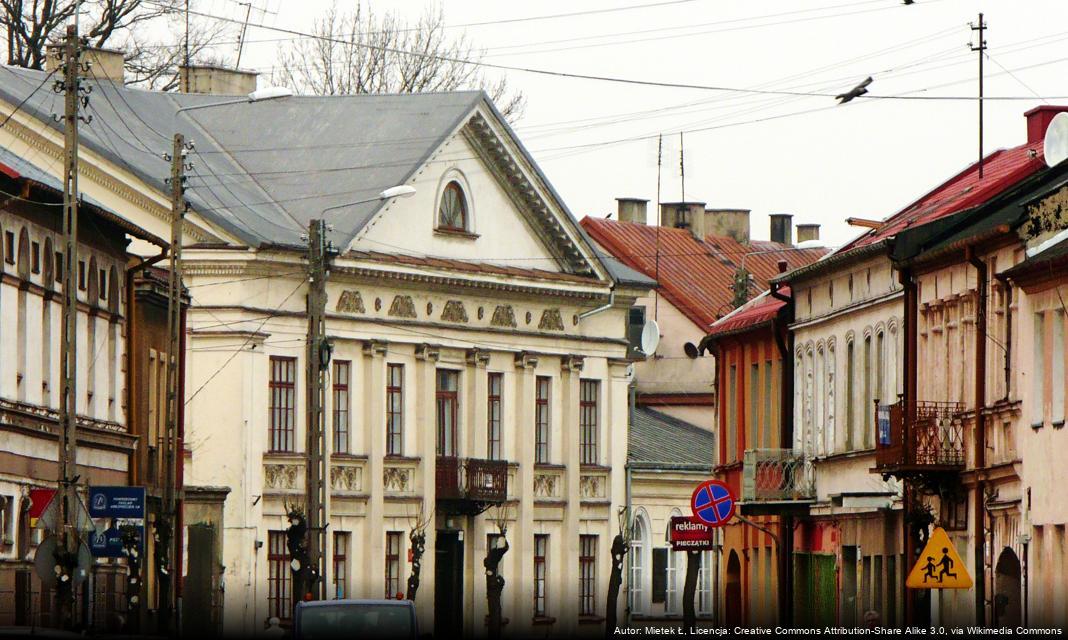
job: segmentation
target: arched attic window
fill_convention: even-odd
[[[454,180],[445,185],[439,203],[437,217],[437,228],[452,231],[468,231],[469,216],[467,198],[461,185],[458,181]]]

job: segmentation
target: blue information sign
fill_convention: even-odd
[[[91,532],[88,537],[89,547],[92,556],[113,558],[126,557],[127,553],[124,549],[124,535],[127,530],[134,536],[132,546],[137,549],[138,554],[143,555],[143,525],[124,524],[118,527],[113,526],[99,532]]]
[[[117,486],[108,487],[89,487],[89,510],[91,518],[138,518],[143,519],[145,515],[145,487]]]
[[[877,419],[878,441],[879,445],[888,447],[891,443],[890,422],[890,405],[879,405],[877,411]]]

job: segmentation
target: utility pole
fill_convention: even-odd
[[[184,196],[187,146],[183,134],[174,135],[172,151],[169,157],[171,168],[170,178],[172,215],[169,260],[168,303],[168,329],[166,417],[163,446],[164,462],[164,477],[162,481],[162,509],[156,524],[158,539],[156,562],[156,573],[159,586],[160,631],[166,633],[177,628],[175,620],[177,578],[179,569],[176,565],[180,499],[178,486],[180,393],[181,386],[178,374],[182,343],[181,305],[182,299],[181,249],[183,241],[183,225],[187,206]]]
[[[62,324],[61,333],[61,376],[63,383],[59,411],[59,458],[57,483],[58,535],[55,557],[57,568],[56,607],[62,626],[69,629],[74,626],[75,598],[75,573],[80,542],[73,509],[79,500],[75,488],[79,477],[77,471],[77,379],[78,235],[78,156],[80,108],[88,102],[88,88],[82,86],[80,77],[82,45],[75,25],[69,25],[61,52],[64,78],[56,83],[55,90],[64,94],[64,154],[63,221],[64,247]]]
[[[984,53],[987,47],[984,35],[986,27],[982,11],[978,15],[978,23],[970,25],[972,31],[978,32],[978,45],[970,45],[971,51],[977,51],[979,55],[978,103],[979,125],[978,132],[979,146],[978,176],[980,180],[983,178],[983,163],[984,155],[983,151],[984,125],[983,109],[984,93]]]
[[[325,236],[326,227],[322,219],[310,220],[308,238],[309,288],[307,298],[308,332],[307,342],[306,401],[307,412],[306,431],[306,503],[309,565],[307,576],[307,591],[316,599],[323,599],[325,594],[326,568],[323,559],[325,547],[325,453],[326,446],[324,434],[323,408],[325,397],[325,376],[330,358],[330,346],[325,335],[326,283],[329,273],[329,261]]]

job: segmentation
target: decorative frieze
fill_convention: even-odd
[[[468,316],[465,308],[462,302],[458,300],[449,300],[446,304],[441,315],[441,319],[448,322],[464,323],[468,323]]]
[[[300,488],[299,478],[302,474],[303,469],[302,465],[281,463],[277,464],[264,464],[264,481],[266,489],[283,490],[295,490]]]
[[[396,295],[392,302],[388,314],[389,316],[405,318],[416,318],[417,316],[414,304],[411,296],[403,295]]]
[[[491,319],[491,326],[502,327],[516,328],[517,324],[515,314],[511,305],[497,305]]]
[[[542,331],[563,331],[564,327],[561,314],[559,308],[551,308],[543,311],[539,322],[538,329]]]
[[[558,474],[546,473],[537,473],[534,477],[534,494],[535,498],[559,498],[560,492],[560,477]]]
[[[357,313],[362,314],[366,313],[365,307],[359,291],[353,290],[345,290],[342,293],[334,309],[338,312],[349,313]]]
[[[386,466],[383,472],[383,480],[384,490],[388,492],[410,492],[412,481],[412,468],[404,467]]]
[[[336,465],[331,467],[330,474],[330,485],[333,490],[337,491],[358,492],[362,491],[362,467],[350,465]]]
[[[584,474],[580,476],[579,487],[580,498],[585,499],[602,499],[606,497],[606,489],[607,479],[605,475],[601,474]]]

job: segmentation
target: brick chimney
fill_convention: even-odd
[[[180,67],[180,80],[179,87],[182,92],[188,93],[235,96],[240,95],[246,95],[256,90],[258,72],[231,69],[214,65],[190,65]]]
[[[1047,129],[1051,120],[1059,113],[1064,112],[1068,112],[1068,106],[1047,105],[1043,105],[1027,111],[1024,115],[1027,122],[1027,144],[1042,144]]]
[[[706,208],[704,213],[705,221],[705,231],[707,235],[715,235],[731,237],[741,244],[750,244],[750,210],[742,209],[726,209]]]
[[[636,198],[616,198],[617,204],[617,219],[622,222],[629,222],[641,224],[647,224],[647,206],[648,200]]]
[[[124,84],[124,54],[122,50],[99,48],[87,48],[82,57],[92,65],[89,74],[89,78],[107,79],[119,84]],[[65,45],[61,43],[47,45],[46,50],[45,70],[50,72],[55,70],[59,64],[59,59],[55,54]]]
[[[777,243],[788,246],[792,246],[792,214],[770,214],[770,240]]]
[[[703,240],[707,232],[705,228],[705,202],[675,202],[673,203],[660,203],[660,223],[662,227],[681,228],[688,229],[695,239]]]
[[[820,224],[796,224],[797,240],[798,244],[809,241],[819,241],[820,237]]]

